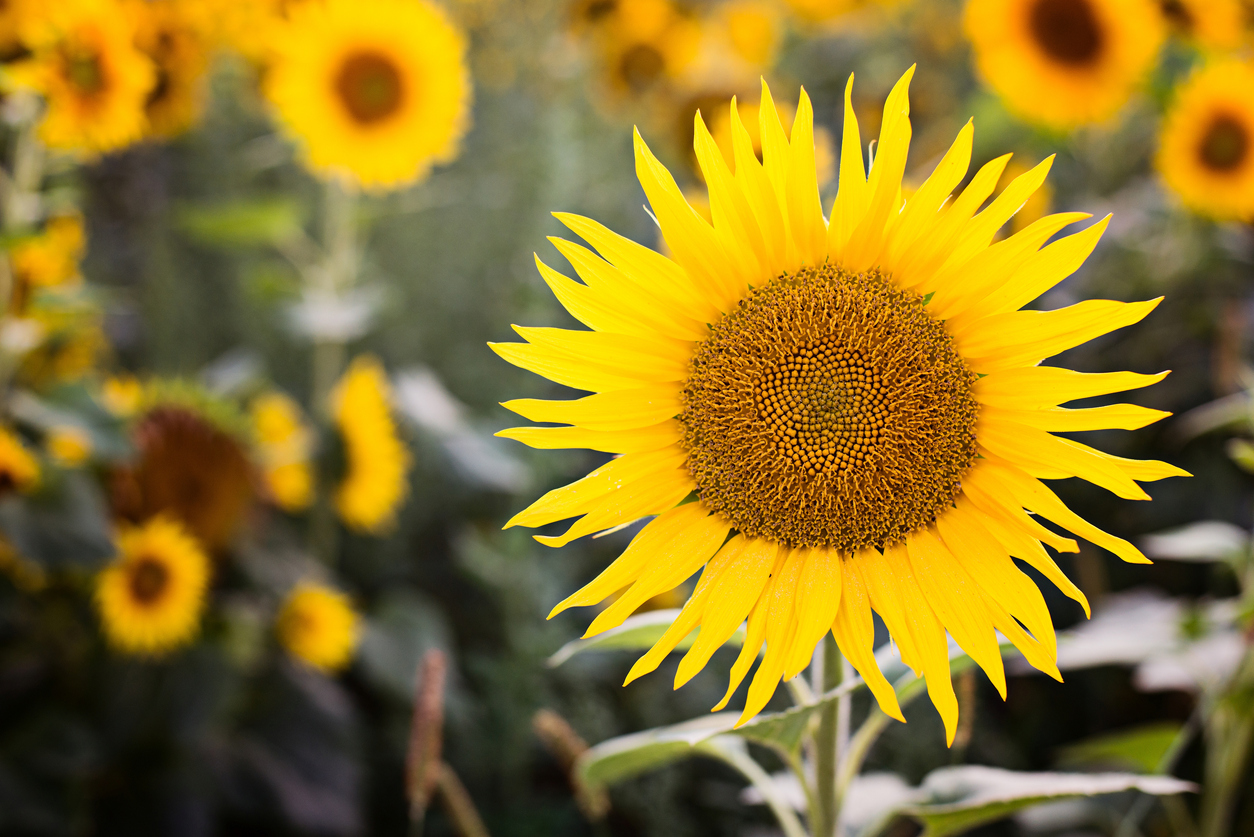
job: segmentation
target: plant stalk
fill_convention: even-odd
[[[837,793],[836,778],[842,740],[841,707],[845,705],[844,732],[847,741],[848,729],[847,695],[828,703],[821,711],[814,742],[816,791],[814,795],[817,809],[812,816],[813,837],[835,837],[839,814],[840,800]],[[823,639],[823,694],[840,686],[843,679],[843,660],[834,639],[829,633]]]

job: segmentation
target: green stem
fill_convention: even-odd
[[[847,696],[842,696],[839,700],[826,704],[821,711],[814,743],[816,769],[815,774],[817,809],[812,816],[814,837],[835,837],[840,801],[837,794],[836,777],[841,741],[841,707],[847,700]],[[843,659],[833,638],[829,633],[823,639],[823,693],[839,687],[843,676]],[[846,709],[845,730],[847,735],[848,725]]]

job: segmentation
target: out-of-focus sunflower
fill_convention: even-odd
[[[26,52],[26,48],[22,41],[21,35],[25,28],[27,19],[33,0],[7,0],[0,4],[0,63],[7,63],[23,56]]]
[[[701,24],[693,14],[670,0],[617,0],[612,11],[603,17],[596,33],[596,44],[605,77],[612,90],[623,95],[639,96],[653,91],[665,82],[673,82],[692,64],[699,52],[702,36]]]
[[[1008,107],[1025,119],[1060,129],[1109,119],[1124,105],[1155,63],[1164,32],[1162,17],[1152,0],[967,0],[964,25],[972,42],[976,66],[986,83],[1001,95]]]
[[[281,644],[293,657],[318,670],[329,673],[343,669],[351,660],[360,637],[360,620],[348,597],[343,593],[319,584],[303,583],[293,589],[282,606],[276,620],[276,632]]]
[[[33,56],[12,70],[15,80],[40,92],[46,100],[46,109],[39,130],[41,139],[50,147],[92,155],[117,149],[141,138],[145,122],[144,103],[156,79],[152,63],[135,47],[132,20],[117,3],[106,0],[60,0],[44,5],[38,13],[27,16],[24,40]]]
[[[786,0],[787,5],[802,21],[813,24],[826,22],[854,12],[887,8],[904,5],[908,0]]]
[[[179,520],[206,547],[215,551],[226,546],[237,531],[253,495],[252,468],[243,446],[235,434],[190,403],[157,400],[138,418],[132,432],[137,454],[136,463],[115,473],[111,492],[116,514],[135,523],[160,515]]]
[[[354,360],[332,393],[332,411],[343,445],[346,472],[335,493],[335,507],[342,520],[352,529],[369,533],[381,533],[393,524],[396,512],[408,493],[407,473],[410,463],[409,453],[399,436],[391,409],[391,388],[382,365],[373,356],[360,356]]]
[[[18,376],[23,383],[38,389],[79,381],[96,369],[109,347],[103,328],[101,312],[90,302],[81,299],[55,300],[32,307],[26,313],[29,320],[38,326],[42,337],[40,344],[22,358]]]
[[[104,632],[111,645],[125,653],[158,657],[190,642],[198,631],[210,574],[209,562],[199,544],[175,520],[156,518],[139,527],[122,529],[117,538],[118,558],[99,574],[96,597]]]
[[[313,442],[312,433],[303,421],[299,405],[287,395],[273,390],[252,400],[251,413],[253,429],[265,486],[270,497],[276,505],[288,512],[298,512],[308,507],[313,497],[313,477],[310,459]]]
[[[287,130],[297,139],[310,166],[319,173],[344,173],[368,188],[393,188],[425,176],[433,165],[453,159],[470,121],[471,84],[465,61],[466,41],[440,8],[424,0],[330,0],[302,6],[292,12],[290,23],[277,31],[276,56],[266,75],[265,90]]]
[[[1159,7],[1169,28],[1177,35],[1205,49],[1225,51],[1237,48],[1247,36],[1244,18],[1240,0],[1158,0]]]
[[[38,486],[40,471],[38,462],[14,432],[6,428],[0,427],[0,496],[13,491],[28,492]]]
[[[82,216],[76,213],[51,217],[41,233],[18,241],[12,247],[9,254],[12,270],[13,286],[11,307],[14,312],[20,313],[25,309],[33,291],[39,288],[56,287],[75,283],[80,279],[79,264],[85,248],[86,239]]]
[[[45,445],[52,460],[63,467],[77,468],[88,460],[92,452],[91,436],[81,427],[70,425],[63,425],[52,428],[45,439]]]
[[[117,417],[128,418],[136,414],[140,408],[143,398],[143,385],[135,376],[127,374],[121,374],[107,377],[101,387],[99,398],[102,405]]]
[[[156,73],[155,81],[144,102],[148,135],[158,138],[170,138],[192,127],[203,111],[205,94],[205,75],[208,67],[211,47],[201,9],[191,0],[136,0],[132,6],[136,22],[136,44],[153,63]]]
[[[779,8],[776,4],[759,0],[732,0],[721,5],[718,10],[719,21],[725,37],[734,54],[752,67],[763,69],[770,67],[774,62],[783,34]]]
[[[1168,186],[1193,210],[1218,219],[1254,219],[1254,67],[1248,62],[1225,60],[1205,66],[1179,87],[1175,100],[1163,124],[1156,164]]]
[[[1138,483],[1184,473],[1170,464],[1118,458],[1053,433],[1143,426],[1167,414],[1129,404],[1063,410],[1070,400],[1146,386],[1164,377],[1123,372],[1088,374],[1038,364],[1046,358],[1143,318],[1158,302],[1087,301],[1055,311],[1019,310],[1079,267],[1106,228],[1106,220],[1041,247],[1082,213],[1052,215],[995,244],[994,236],[1044,180],[1051,159],[1017,179],[986,206],[1010,155],[983,166],[955,198],[972,156],[971,123],[903,206],[900,189],[911,138],[907,89],[910,71],[888,96],[870,175],[847,87],[839,191],[826,222],[816,186],[811,105],[803,90],[789,141],[764,85],[760,115],[765,161],[756,161],[748,132],[733,113],[734,173],[699,119],[696,146],[709,186],[713,226],[691,210],[671,176],[636,135],[636,172],[673,256],[669,259],[580,216],[556,216],[601,253],[555,238],[584,285],[541,265],[541,274],[567,309],[591,331],[514,327],[527,342],[492,346],[505,360],[592,395],[574,401],[518,400],[504,405],[531,420],[567,426],[511,428],[498,434],[540,448],[587,448],[619,455],[581,480],[549,492],[506,524],[538,527],[577,517],[565,533],[536,537],[551,547],[656,514],[613,565],[553,610],[596,603],[628,584],[630,589],[593,621],[588,636],[614,627],[643,602],[704,568],[695,590],[665,635],[630,671],[629,681],[650,671],[699,625],[701,633],[678,667],[677,687],[693,677],[747,618],[744,648],[733,669],[724,706],[766,645],[741,720],[763,709],[781,679],[799,674],[828,630],[890,716],[902,718],[895,694],[874,660],[872,610],[880,614],[906,663],[922,675],[952,743],[959,709],[950,678],[946,632],[984,669],[1003,696],[1006,682],[996,632],[1013,642],[1031,664],[1057,678],[1055,633],[1042,594],[1011,558],[1028,562],[1078,602],[1086,602],[1041,546],[1076,552],[1077,544],[1041,526],[1046,519],[1132,562],[1147,562],[1133,545],[1087,524],[1040,481],[1079,476],[1128,499],[1150,499]]]

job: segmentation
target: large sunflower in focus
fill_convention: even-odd
[[[1157,160],[1158,167],[1167,183],[1189,207],[1203,214],[1222,219],[1254,219],[1254,64],[1230,59],[1210,65],[1198,71],[1178,89],[1176,101],[1164,121]]]
[[[134,46],[134,31],[129,18],[117,4],[102,0],[59,0],[49,4],[38,14],[29,14],[25,40],[33,56],[13,71],[16,79],[40,92],[46,100],[46,110],[40,126],[40,138],[50,147],[91,154],[115,150],[139,139],[145,124],[144,103],[156,79],[152,63]]]
[[[1165,32],[1161,15],[1152,0],[968,0],[964,22],[974,50],[976,65],[984,80],[1004,98],[1008,107],[1028,120],[1059,128],[1102,121],[1116,114],[1152,67]]]
[[[968,123],[930,177],[902,205],[901,184],[911,136],[906,89],[912,70],[890,92],[870,175],[847,87],[839,192],[827,221],[816,185],[811,105],[803,90],[789,141],[766,89],[760,109],[763,163],[753,155],[748,132],[733,107],[734,168],[726,163],[698,114],[695,145],[708,185],[713,225],[693,212],[671,177],[636,134],[636,170],[672,257],[667,258],[578,215],[557,216],[598,251],[553,239],[583,280],[580,284],[540,264],[541,275],[587,331],[515,327],[527,342],[493,345],[506,360],[591,395],[574,401],[518,400],[505,405],[531,420],[566,426],[516,428],[500,434],[540,448],[588,448],[620,455],[576,483],[549,492],[508,523],[536,527],[578,517],[564,532],[536,538],[551,547],[655,515],[613,565],[553,610],[596,603],[626,586],[630,588],[592,622],[589,635],[614,627],[646,600],[703,570],[694,592],[662,639],[632,668],[629,681],[651,670],[696,627],[701,633],[678,667],[677,686],[691,678],[747,619],[746,641],[732,671],[729,698],[766,643],[741,721],[761,711],[780,681],[800,673],[829,629],[890,716],[901,718],[896,697],[874,661],[872,609],[882,617],[907,664],[923,675],[952,742],[958,711],[949,671],[946,632],[973,657],[1004,695],[1005,680],[996,631],[1010,639],[1033,665],[1057,678],[1054,631],[1041,593],[1011,558],[1028,562],[1078,602],[1085,600],[1041,546],[1075,552],[1077,543],[1042,526],[1048,520],[1134,563],[1146,560],[1134,546],[1079,519],[1041,480],[1081,477],[1128,499],[1149,499],[1138,483],[1185,473],[1168,464],[1118,458],[1053,433],[1143,426],[1166,414],[1129,404],[1064,410],[1065,401],[1148,386],[1163,375],[1083,374],[1039,362],[1144,317],[1158,303],[1094,300],[1053,311],[1019,310],[1073,272],[1095,246],[1106,221],[1041,247],[1082,213],[1051,215],[994,244],[996,233],[1045,179],[1051,160],[1015,180],[985,207],[1010,155],[984,165],[951,201],[969,166],[973,129]]]
[[[466,40],[439,8],[423,0],[330,0],[294,8],[288,24],[276,28],[275,56],[266,77],[266,92],[286,127],[298,139],[312,168],[322,173],[345,173],[368,188],[396,187],[425,175],[433,165],[453,159],[470,120],[471,83],[465,62]]]

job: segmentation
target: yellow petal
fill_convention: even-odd
[[[1021,425],[992,421],[981,415],[977,425],[977,436],[981,447],[1034,476],[1052,479],[1070,477],[1078,477],[1100,486],[1125,499],[1148,500],[1150,496],[1120,469],[1080,446],[1042,431]]]
[[[823,217],[818,185],[812,104],[803,86],[791,133],[786,199],[787,213],[792,234],[802,264],[813,266],[822,265],[827,260],[827,227]]]
[[[740,652],[729,673],[729,685],[723,698],[713,707],[712,712],[724,709],[756,659],[761,648],[765,641],[768,608],[764,596],[758,600],[746,621],[745,639]]]
[[[661,513],[674,507],[697,488],[686,465],[671,470],[658,472],[649,479],[621,485],[587,509],[586,514],[574,523],[560,536],[533,535],[536,542],[553,547],[563,546],[582,536],[629,524],[643,517]],[[669,452],[677,449],[667,448],[662,452]]]
[[[753,148],[752,140],[739,115],[737,100],[732,98],[730,115],[736,181],[748,200],[763,236],[766,260],[762,267],[770,276],[776,276],[790,268],[788,256],[789,241],[779,199],[764,168],[759,162]]]
[[[956,262],[965,262],[978,252],[988,247],[994,235],[1023,205],[1042,185],[1055,157],[1051,155],[1031,170],[1013,180],[991,204],[966,224],[950,259]]]
[[[851,98],[854,77],[851,73],[846,85],[842,144],[839,166],[839,179],[838,192],[833,205],[828,231],[827,250],[832,261],[840,263],[852,232],[858,226],[866,212],[867,204],[867,190],[866,175],[859,129]]]
[[[999,481],[990,460],[979,459],[963,478],[963,488],[981,508],[991,512],[995,508],[1013,525],[1041,542],[1049,545],[1058,551],[1074,553],[1079,551],[1078,544],[1073,540],[1059,535],[1046,528],[1025,512],[1021,504],[1015,501],[1009,489]]]
[[[874,625],[869,596],[859,573],[857,563],[851,557],[840,561],[842,576],[842,590],[839,610],[830,630],[843,655],[861,676],[876,699],[882,711],[898,721],[905,722],[894,690],[879,668],[874,655]]]
[[[557,383],[576,389],[595,392],[635,389],[647,382],[642,379],[614,373],[603,368],[588,364],[577,356],[554,351],[548,347],[516,343],[488,343],[490,348],[509,363],[540,375]]]
[[[495,434],[499,437],[513,439],[534,448],[551,449],[580,448],[612,453],[627,453],[654,450],[679,443],[683,434],[682,424],[672,419],[649,427],[635,429],[606,431],[572,427],[521,427],[502,430]]]
[[[1098,407],[1077,409],[1054,407],[1027,410],[1008,410],[985,405],[981,410],[981,416],[991,421],[1012,422],[1045,431],[1056,432],[1076,432],[1106,429],[1119,429],[1132,430],[1141,428],[1171,415],[1171,413],[1130,404],[1115,404]]]
[[[694,115],[694,149],[707,186],[715,229],[729,240],[738,241],[740,247],[746,251],[742,257],[752,261],[745,267],[752,272],[764,275],[769,272],[766,267],[770,262],[763,236],[750,204],[727,164],[725,157],[705,125],[700,113]]]
[[[760,713],[774,694],[782,676],[787,656],[796,632],[796,588],[805,560],[800,550],[781,549],[781,554],[787,559],[779,565],[763,596],[768,606],[766,633],[766,652],[750,685],[742,713],[737,722],[738,727]]]
[[[796,591],[796,633],[783,668],[783,679],[788,680],[798,675],[811,661],[817,644],[832,627],[840,607],[842,574],[842,558],[838,552],[827,549],[811,549],[806,551]]]
[[[531,421],[570,424],[596,430],[627,430],[653,425],[678,415],[682,409],[680,398],[681,384],[677,382],[666,382],[641,388],[602,393],[573,400],[520,399],[505,402],[501,405]]]
[[[906,203],[881,266],[890,272],[895,272],[898,261],[914,244],[921,235],[929,234],[939,212],[966,174],[970,163],[973,140],[973,123],[969,120],[933,172]]]
[[[1052,407],[1074,400],[1141,388],[1161,381],[1169,372],[1148,375],[1129,372],[1083,373],[1057,367],[1034,366],[1022,368],[993,371],[979,378],[973,386],[973,396],[984,405],[1020,410]]]

